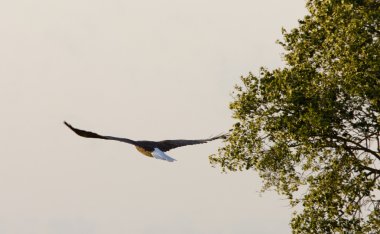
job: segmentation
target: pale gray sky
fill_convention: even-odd
[[[178,162],[171,163],[144,157],[131,146],[123,143],[80,138],[68,130],[61,122],[65,120],[78,127],[116,136],[152,140],[176,138],[201,138],[227,131],[233,122],[228,106],[234,84],[239,83],[239,77],[264,66],[271,68],[281,66],[281,49],[274,41],[281,38],[281,27],[292,28],[305,13],[304,0],[281,1],[237,0],[233,1],[213,0],[142,0],[138,1],[118,0],[71,0],[59,1],[37,0],[14,0],[0,2],[0,143],[0,234],[64,234],[181,233],[227,234],[232,233],[290,233],[288,225],[292,211],[285,200],[273,193],[266,193],[260,198],[261,181],[254,172],[222,174],[220,168],[211,168],[208,158],[222,143],[218,141],[203,145],[185,147],[167,152]]]

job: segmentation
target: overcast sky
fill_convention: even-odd
[[[81,138],[70,131],[61,123],[65,120],[78,127],[109,135],[148,140],[202,138],[228,131],[233,121],[228,107],[234,86],[242,75],[257,71],[260,66],[274,68],[282,65],[280,45],[275,44],[276,39],[281,39],[281,27],[291,29],[306,12],[303,0],[233,0],[134,0],[69,0],[61,1],[39,0],[13,0],[0,2],[0,226],[0,234],[109,234],[135,233],[140,234],[172,234],[291,233],[288,225],[292,211],[285,200],[274,193],[258,194],[262,183],[254,171],[223,174],[220,168],[212,168],[207,157],[223,145],[221,141],[176,149],[168,152],[178,162],[170,163],[145,157],[132,146],[123,143]]]

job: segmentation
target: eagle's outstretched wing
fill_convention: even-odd
[[[131,145],[136,145],[136,142],[132,140],[126,138],[122,138],[116,137],[99,135],[99,134],[92,132],[79,129],[75,128],[69,124],[65,121],[64,120],[64,124],[68,127],[78,135],[87,138],[95,138],[109,140],[113,140],[120,141],[126,143],[133,144]]]
[[[225,139],[226,137],[226,135],[224,134],[220,134],[220,135],[213,137],[205,139],[193,140],[177,139],[179,140],[166,140],[157,142],[157,147],[161,150],[165,152],[175,148],[189,145],[202,144],[218,139]]]

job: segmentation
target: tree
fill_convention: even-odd
[[[285,49],[284,59],[285,67],[272,70],[261,68],[259,75],[250,74],[241,78],[243,84],[235,87],[234,100],[230,105],[236,120],[224,147],[220,149],[218,154],[210,156],[210,162],[230,171],[256,169],[263,180],[263,190],[274,188],[278,193],[287,197],[293,207],[299,207],[292,217],[291,226],[294,233],[380,233],[380,180],[380,80],[380,25],[380,0],[308,0],[306,5],[310,13],[299,21],[299,26],[289,32],[283,30],[284,41],[279,42]]]

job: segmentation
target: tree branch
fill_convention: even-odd
[[[360,167],[371,172],[375,174],[380,175],[380,170],[378,169],[373,168],[366,166],[365,166],[361,164],[359,164],[359,168]]]
[[[339,136],[326,136],[333,139],[335,139],[340,140],[345,142],[349,142],[349,143],[353,144],[359,148],[355,148],[358,150],[361,150],[371,154],[377,158],[379,160],[380,160],[380,156],[379,153],[370,149],[365,147],[358,143],[349,139]]]
[[[356,162],[359,167],[370,172],[369,175],[372,174],[376,174],[376,175],[380,176],[380,170],[375,168],[369,167],[361,164],[361,161],[357,158],[355,153],[350,149],[348,149],[348,151],[352,157]]]

